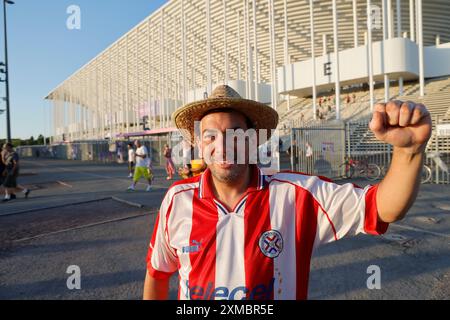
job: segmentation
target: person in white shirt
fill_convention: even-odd
[[[135,142],[136,147],[135,158],[136,163],[134,172],[133,181],[132,185],[127,189],[130,191],[134,191],[137,183],[143,175],[148,182],[148,185],[146,189],[147,192],[151,191],[152,185],[152,176],[149,169],[149,154],[146,147],[137,139]]]
[[[136,160],[135,151],[133,147],[133,143],[130,142],[128,145],[128,162],[129,178],[133,178],[135,164]]]

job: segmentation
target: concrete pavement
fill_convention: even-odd
[[[129,182],[126,165],[109,165],[68,161],[30,159],[22,161],[22,174],[20,183],[34,188],[28,200],[22,198],[0,206],[0,299],[140,299],[145,275],[145,257],[157,210],[170,182],[166,181],[163,168],[156,168],[154,191],[146,193],[143,183],[135,193],[126,192]],[[402,222],[391,225],[387,234],[381,238],[363,235],[343,240],[321,247],[314,256],[312,263],[309,295],[310,299],[450,299],[450,186],[423,185],[417,202]],[[69,290],[65,284],[69,275],[66,271],[69,265],[78,265],[81,270],[81,290]],[[368,290],[367,286],[368,268],[373,265],[378,266],[381,272],[381,289]],[[171,297],[176,298],[177,285],[175,276],[171,283]],[[111,197],[126,201],[119,202]]]

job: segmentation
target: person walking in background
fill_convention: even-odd
[[[124,162],[123,159],[123,154],[122,147],[120,144],[117,149],[117,153],[118,163],[122,164]]]
[[[165,158],[166,162],[166,169],[167,175],[168,175],[166,179],[168,180],[172,180],[175,173],[175,167],[172,158],[172,151],[170,147],[166,144],[164,147],[163,154]]]
[[[24,194],[25,198],[29,198],[28,197],[30,190],[17,185],[17,178],[19,174],[19,158],[18,154],[14,150],[12,144],[8,143],[3,147],[7,150],[2,152],[2,159],[6,169],[6,176],[3,185],[5,189],[5,197],[2,202],[10,201],[16,197],[12,195],[14,191],[20,191]]]
[[[134,191],[137,183],[141,178],[143,176],[148,181],[148,185],[146,189],[147,192],[151,191],[152,187],[152,178],[149,173],[149,154],[147,149],[139,140],[135,140],[135,144],[137,148],[135,153],[136,161],[132,185],[128,189],[128,191]]]
[[[5,150],[4,150],[3,146],[0,145],[0,193],[4,193],[3,194],[7,191],[6,190],[3,186],[3,184],[7,174],[6,167],[3,160],[3,154],[7,151]],[[11,198],[16,198],[14,197],[16,196],[12,197],[14,195],[11,195]]]
[[[134,144],[130,142],[129,144],[128,142],[128,162],[129,178],[133,178],[135,164],[136,160],[135,151],[133,145]]]
[[[146,191],[150,191],[152,188],[152,182],[154,177],[153,172],[152,157],[152,153],[151,148],[149,148],[149,152],[147,162],[147,169],[149,177],[148,178],[148,186]]]

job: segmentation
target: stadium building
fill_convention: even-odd
[[[177,136],[170,117],[175,109],[188,102],[201,99],[217,84],[229,84],[244,97],[269,104],[280,113],[280,135],[291,135],[289,129],[328,123],[368,120],[374,102],[395,99],[422,101],[428,106],[434,118],[443,126],[450,116],[450,0],[226,0],[173,0],[164,5],[60,84],[45,97],[51,105],[52,119],[52,143],[62,143],[91,140],[117,140],[135,137]],[[353,126],[349,135],[360,145],[370,142],[370,133],[365,126]]]

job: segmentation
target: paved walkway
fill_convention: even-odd
[[[140,299],[145,275],[145,257],[155,218],[161,200],[171,182],[166,181],[163,168],[156,168],[154,191],[145,193],[145,185],[141,183],[135,193],[125,192],[130,183],[125,165],[110,165],[41,159],[23,161],[20,183],[34,188],[28,200],[22,198],[0,206],[0,299]],[[383,237],[374,237],[363,235],[337,242],[320,248],[313,259],[309,295],[313,299],[449,299],[450,292],[450,186],[424,185],[417,202],[403,221],[390,227],[389,232]],[[381,290],[371,290],[367,288],[367,270],[372,264],[381,268]],[[81,268],[81,290],[68,290],[66,284],[69,275],[66,271],[72,264]],[[171,297],[176,298],[177,282],[174,276],[171,285]],[[364,181],[356,181],[363,185]]]

